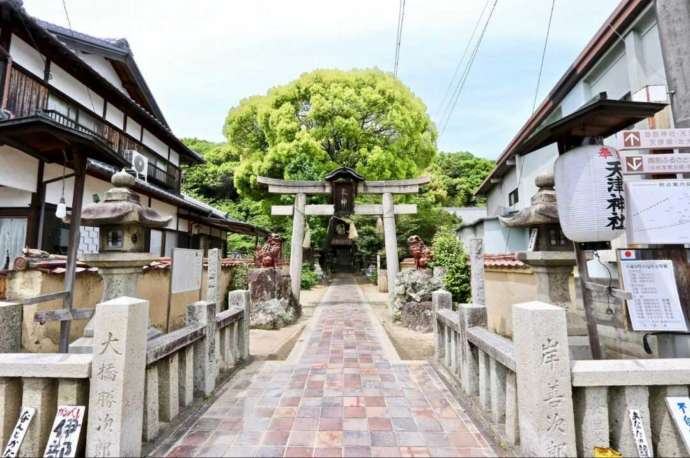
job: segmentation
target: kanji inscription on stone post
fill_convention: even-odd
[[[519,422],[522,452],[529,456],[563,457],[576,455],[575,442],[575,432],[570,374],[570,365],[565,312],[562,308],[541,302],[514,305],[513,314],[514,343],[516,351]]]
[[[141,449],[141,432],[142,428],[146,347],[146,332],[148,324],[148,301],[126,297],[121,297],[101,304],[97,308],[95,319],[93,357],[89,404],[90,408],[88,427],[86,455],[98,457],[125,456],[139,456]]]

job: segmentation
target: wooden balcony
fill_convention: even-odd
[[[78,146],[91,151],[87,156],[117,166],[130,166],[132,159],[132,151],[137,151],[151,158],[160,158],[158,154],[126,133],[74,104],[69,104],[73,111],[69,116],[64,113],[47,107],[52,89],[37,78],[17,68],[12,68],[7,105],[7,109],[11,114],[11,118],[0,122],[0,141],[28,152],[41,154],[49,162],[62,162],[63,150]],[[169,163],[165,169],[149,160],[147,180],[170,190],[179,191],[180,183],[180,172],[178,168]],[[62,95],[55,96],[64,100]]]

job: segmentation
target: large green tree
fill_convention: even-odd
[[[473,194],[495,166],[495,161],[475,156],[467,151],[451,153],[440,153],[435,156],[427,171],[432,180],[427,189],[426,198],[435,204],[446,207],[462,207],[473,206],[484,203],[475,198]]]
[[[266,95],[252,97],[244,100],[229,112],[224,128],[230,150],[240,158],[239,166],[234,170],[235,187],[244,195],[261,195],[256,183],[256,177],[261,175],[277,178],[311,180],[321,179],[328,171],[340,166],[352,167],[370,180],[399,179],[418,176],[430,163],[435,153],[436,131],[423,102],[395,77],[380,70],[319,70],[304,74],[298,79],[286,85],[273,88]]]

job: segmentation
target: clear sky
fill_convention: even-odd
[[[73,29],[98,37],[127,37],[140,68],[174,132],[179,136],[190,136],[219,141],[223,139],[221,131],[227,111],[244,97],[265,93],[268,88],[289,82],[305,72],[322,67],[343,69],[377,67],[388,72],[393,69],[398,7],[398,0],[96,0],[65,0]],[[500,0],[461,96],[444,134],[437,143],[445,151],[467,150],[484,157],[496,158],[531,113],[539,63],[551,0]],[[398,76],[425,102],[434,121],[439,124],[439,108],[485,0],[407,0]],[[619,0],[557,0],[540,93],[540,101],[614,9]],[[29,14],[67,27],[66,17],[61,0],[23,0]]]

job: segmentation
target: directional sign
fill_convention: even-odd
[[[617,140],[619,150],[644,149],[664,149],[683,148],[690,147],[690,129],[648,129],[644,130],[625,130],[618,133]]]
[[[624,173],[629,175],[634,174],[667,174],[690,173],[690,154],[686,153],[680,154],[651,154],[624,156]]]
[[[666,402],[668,409],[685,446],[686,452],[690,453],[690,399],[686,395],[681,397],[666,397]]]

